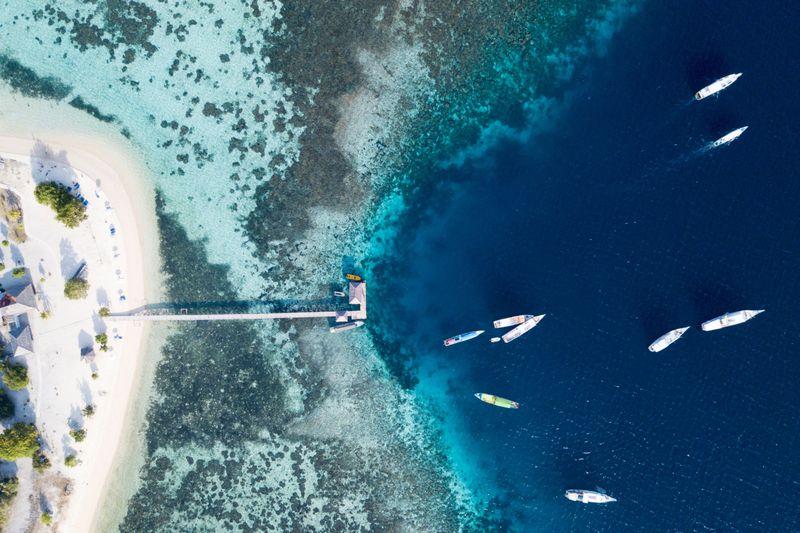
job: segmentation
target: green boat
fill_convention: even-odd
[[[495,396],[490,394],[482,393],[475,393],[474,396],[483,402],[491,404],[500,407],[512,409],[519,409],[519,403],[504,398]]]

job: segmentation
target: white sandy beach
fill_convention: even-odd
[[[6,162],[0,173],[0,181],[20,195],[28,240],[11,253],[14,264],[4,251],[7,269],[23,260],[31,273],[31,280],[49,309],[50,318],[31,317],[35,351],[25,357],[29,369],[31,405],[27,417],[34,420],[44,439],[53,466],[38,483],[42,485],[61,474],[70,479],[68,500],[58,495],[64,490],[37,486],[52,510],[58,531],[88,531],[92,527],[122,439],[142,356],[147,326],[103,320],[96,313],[104,305],[117,312],[141,305],[158,294],[158,240],[154,212],[154,195],[135,160],[116,147],[93,138],[45,132],[41,137],[14,131],[14,136],[3,136],[8,130],[0,129],[0,155]],[[33,197],[34,182],[51,180],[74,186],[88,200],[88,219],[78,228],[69,230],[56,221],[52,210],[36,203]],[[12,511],[12,525],[37,527],[41,508],[32,508],[24,494],[27,474],[29,490],[33,490],[33,473],[28,464],[19,466],[20,496]],[[63,282],[82,261],[86,261],[91,287],[88,299],[73,302],[63,296]],[[92,343],[95,335],[106,330],[111,350],[104,354],[96,345],[94,366],[81,360],[80,349]],[[76,444],[69,435],[70,426],[87,428],[87,440]],[[64,466],[64,456],[76,452],[81,463],[72,469]],[[98,410],[92,418],[84,420],[79,410],[90,402]],[[90,377],[95,369],[99,378]]]

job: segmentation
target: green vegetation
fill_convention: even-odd
[[[81,442],[85,440],[86,434],[86,430],[84,429],[74,429],[69,431],[70,434],[76,442]]]
[[[104,318],[110,316],[111,313],[109,308],[107,307],[101,307],[98,312],[99,316]]]
[[[86,417],[88,418],[92,417],[95,413],[96,412],[96,408],[93,404],[89,404],[82,410],[82,414]]]
[[[0,389],[0,419],[6,419],[12,417],[15,413],[15,406],[6,392]]]
[[[95,340],[100,346],[100,350],[103,351],[108,351],[108,337],[106,333],[101,333],[95,336]]]
[[[50,459],[46,456],[41,448],[38,448],[34,453],[32,457],[33,467],[36,472],[41,473],[48,469],[51,465]]]
[[[75,454],[71,454],[66,456],[64,462],[65,466],[69,467],[73,467],[77,466],[78,462],[77,458]]]
[[[56,219],[68,227],[73,228],[78,226],[81,222],[87,218],[86,209],[82,202],[71,195],[65,186],[54,182],[45,182],[37,185],[34,192],[36,200],[41,204],[51,207],[56,212]]]
[[[12,276],[15,278],[21,278],[25,276],[26,270],[24,267],[17,267],[12,270]]]
[[[8,247],[9,245],[9,241],[4,239],[2,242],[2,246]]]
[[[50,317],[50,313],[47,311],[43,311],[40,313],[40,317],[43,319],[47,319]]]
[[[89,285],[88,281],[81,278],[74,278],[65,282],[64,291],[64,295],[69,299],[75,300],[84,298],[88,295]]]
[[[41,520],[42,524],[47,525],[49,525],[48,526],[52,524],[52,514],[48,512],[43,512],[41,515]]]
[[[14,208],[14,209],[9,210],[7,214],[9,221],[13,222],[17,222],[18,221],[22,218],[22,211],[19,209]]]
[[[15,424],[11,427],[4,430],[0,437],[0,459],[8,461],[14,461],[21,458],[32,457],[34,453],[39,448],[38,439],[38,431],[34,425],[19,422]]]
[[[3,370],[4,374],[2,380],[9,389],[16,391],[24,389],[29,383],[27,368],[23,365],[6,362],[3,365]]]
[[[95,380],[99,378],[99,374],[96,372],[92,372],[91,377],[91,378]]]
[[[7,519],[7,512],[17,494],[18,486],[18,481],[16,477],[7,478],[0,481],[0,527],[5,526]]]
[[[5,270],[5,264],[1,262],[0,263],[0,271]]]

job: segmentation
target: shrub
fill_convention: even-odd
[[[3,376],[2,380],[9,389],[16,391],[22,390],[28,385],[29,381],[27,367],[21,364],[14,364],[7,361],[2,366]]]
[[[45,455],[41,448],[38,448],[34,453],[32,457],[33,467],[37,472],[41,473],[48,469],[51,465],[49,458]]]
[[[40,317],[43,319],[47,319],[50,317],[50,313],[47,311],[43,311],[40,313]]]
[[[96,412],[96,408],[93,404],[89,404],[82,410],[82,414],[86,417],[88,418],[92,417],[95,413]]]
[[[8,461],[14,461],[21,458],[32,457],[35,451],[39,448],[38,439],[38,431],[34,425],[19,422],[15,424],[11,427],[4,430],[0,437],[0,459]]]
[[[52,514],[48,512],[43,512],[41,516],[41,520],[42,524],[47,525],[49,525],[48,526],[52,524]]]
[[[16,477],[7,478],[0,481],[0,526],[4,526],[7,521],[7,512],[17,494],[18,486],[18,481]]]
[[[110,316],[111,313],[109,308],[107,307],[101,307],[98,312],[99,316],[104,318]]]
[[[76,300],[86,298],[89,288],[89,283],[85,280],[81,278],[74,278],[65,282],[64,291],[64,295],[69,299]]]
[[[70,194],[66,187],[55,182],[45,182],[37,185],[34,192],[36,200],[41,204],[51,207],[56,212],[56,219],[68,227],[73,228],[78,226],[81,222],[87,218],[86,209],[82,202]]]
[[[78,462],[77,458],[75,454],[71,454],[66,456],[64,462],[65,466],[69,467],[73,467],[77,466]]]
[[[22,211],[16,208],[14,209],[9,210],[8,215],[8,219],[13,222],[19,221],[22,217]]]
[[[17,267],[12,270],[12,276],[15,278],[21,278],[25,276],[26,270],[24,267]]]
[[[77,442],[81,442],[85,440],[86,434],[86,430],[84,429],[74,429],[69,432],[73,439]]]
[[[5,391],[0,391],[0,419],[5,419],[14,416],[15,412],[15,407],[13,403],[8,395]]]
[[[95,380],[99,378],[99,374],[96,372],[92,372],[91,377],[91,378]]]
[[[106,333],[101,333],[95,336],[96,343],[100,344],[100,350],[103,351],[107,351],[108,349],[108,337]]]
[[[2,242],[2,246],[8,247],[9,245],[9,241],[5,239]]]
[[[29,384],[27,369],[25,366],[18,364],[13,364],[6,362],[3,366],[4,374],[2,380],[9,389],[16,391],[24,389]]]

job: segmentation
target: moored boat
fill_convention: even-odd
[[[701,327],[703,331],[712,331],[740,324],[745,322],[751,319],[757,315],[765,311],[764,309],[760,310],[743,310],[727,313],[707,321],[702,324]]]
[[[659,352],[678,340],[689,328],[689,327],[680,328],[674,329],[661,336],[648,346],[650,352]]]
[[[570,489],[565,492],[565,496],[568,500],[584,503],[599,503],[599,504],[612,502],[616,502],[616,499],[604,493],[595,491],[576,489]]]
[[[728,87],[736,81],[743,73],[736,73],[725,76],[717,80],[696,92],[694,97],[698,101],[717,93]]]
[[[499,407],[511,409],[519,409],[519,405],[517,402],[493,395],[484,393],[475,393],[474,396],[480,400],[486,403]]]
[[[516,339],[534,327],[537,326],[546,315],[542,314],[543,315],[534,316],[526,320],[521,324],[502,336],[503,342],[508,343]]]
[[[716,140],[710,144],[710,148],[715,148],[732,142],[742,135],[747,128],[748,130],[748,126],[744,126],[732,131],[720,138]]]
[[[524,323],[527,319],[533,318],[533,315],[518,315],[509,317],[493,321],[493,325],[496,329],[514,326]]]
[[[364,325],[364,321],[355,321],[331,327],[330,330],[331,333],[337,333],[357,328]]]
[[[476,330],[465,333],[460,334],[450,338],[444,340],[444,346],[449,346],[470,340],[484,333],[484,330]]]

